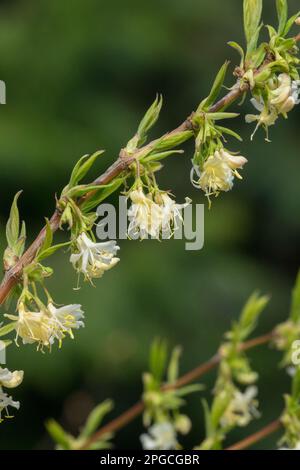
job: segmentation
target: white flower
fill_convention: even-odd
[[[183,221],[182,214],[182,210],[188,206],[191,202],[191,199],[185,197],[185,203],[181,204],[177,204],[175,200],[170,197],[167,192],[162,192],[157,195],[156,202],[160,205],[161,209],[161,230],[164,238],[170,238],[175,230],[178,228],[178,223]]]
[[[234,393],[233,397],[228,406],[222,418],[221,423],[224,427],[238,426],[242,427],[247,426],[252,419],[260,416],[257,409],[258,403],[255,398],[257,395],[257,387],[252,386],[247,388],[245,392],[243,393],[236,389]]]
[[[14,388],[20,385],[23,380],[24,372],[22,371],[17,371],[11,372],[7,369],[8,368],[4,369],[0,367],[0,387],[13,388]]]
[[[10,415],[8,413],[8,408],[9,406],[18,409],[20,408],[20,402],[16,401],[13,400],[12,397],[8,396],[7,394],[3,392],[2,388],[0,386],[0,423],[2,420],[2,413],[4,409],[6,412],[6,417],[10,417]]]
[[[132,204],[128,212],[129,223],[128,232],[129,237],[134,238],[139,238],[144,239],[149,235],[154,238],[159,238],[160,234],[162,219],[162,209],[160,205],[154,202],[151,194],[145,195],[141,187],[130,192],[129,196],[132,202]]]
[[[176,433],[174,427],[170,422],[164,422],[155,424],[148,429],[148,434],[142,434],[140,437],[141,442],[144,450],[172,450],[176,449],[177,445]]]
[[[72,304],[57,308],[51,303],[48,306],[48,311],[50,314],[50,322],[52,326],[52,332],[51,336],[49,340],[51,344],[52,344],[56,338],[60,344],[66,333],[73,339],[73,329],[79,329],[80,327],[84,327],[84,313],[81,308],[81,305],[77,304]]]
[[[103,273],[116,265],[120,261],[115,256],[119,248],[116,244],[116,241],[111,241],[99,243],[94,243],[84,232],[76,239],[76,252],[71,255],[70,260],[76,270],[84,274],[89,279],[102,277]]]
[[[10,388],[14,388],[18,386],[22,382],[24,373],[21,371],[17,371],[11,372],[7,369],[0,368],[0,423],[2,420],[2,413],[4,409],[6,412],[6,417],[9,417],[8,410],[9,406],[14,408],[19,409],[20,403],[14,400],[4,392],[2,387]]]
[[[16,322],[16,342],[19,337],[23,339],[23,344],[27,344],[38,343],[38,348],[48,347],[50,349],[56,338],[60,343],[67,333],[73,338],[73,330],[85,325],[82,320],[84,317],[83,312],[78,304],[65,306],[57,308],[51,303],[49,303],[48,307],[39,311],[28,311],[22,302],[19,306],[18,316],[12,315],[5,315],[10,319]]]
[[[227,191],[231,190],[233,186],[234,176],[241,178],[236,169],[242,168],[247,161],[243,156],[235,156],[231,154],[223,149],[217,151],[207,159],[203,166],[202,173],[195,167],[191,176],[194,186],[202,189],[207,197],[214,195],[218,195],[220,191]],[[198,180],[193,179],[195,170],[198,176]]]

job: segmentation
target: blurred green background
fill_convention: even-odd
[[[162,243],[121,241],[121,263],[98,282],[95,289],[87,285],[75,293],[76,277],[68,261],[68,255],[54,257],[51,261],[57,273],[48,285],[58,303],[81,302],[86,312],[86,328],[77,332],[75,341],[66,340],[62,349],[44,355],[36,352],[34,347],[10,348],[8,352],[9,367],[26,370],[24,384],[14,392],[14,397],[23,403],[15,418],[0,425],[0,449],[47,449],[53,446],[44,429],[45,418],[54,417],[74,434],[92,407],[110,396],[117,402],[112,417],[124,410],[139,397],[141,390],[141,373],[146,369],[149,346],[154,336],[167,337],[171,345],[181,344],[184,349],[182,372],[187,371],[214,353],[224,333],[248,296],[256,288],[272,295],[272,301],[262,319],[258,333],[267,332],[287,315],[290,292],[299,264],[300,249],[299,186],[299,109],[292,112],[289,121],[281,121],[271,132],[272,144],[265,144],[262,130],[257,134],[254,143],[250,145],[251,128],[241,119],[234,124],[244,137],[243,145],[230,142],[229,148],[242,151],[249,160],[242,183],[237,182],[232,193],[222,195],[205,214],[205,248],[199,252],[185,252],[184,242],[176,241]],[[242,41],[242,0],[188,0],[116,1],[76,0],[67,3],[60,0],[1,0],[0,8],[0,77],[7,84],[7,104],[0,107],[0,186],[1,248],[5,249],[4,228],[13,196],[20,189],[24,190],[20,204],[22,216],[27,222],[29,237],[34,236],[54,207],[54,194],[63,187],[75,162],[82,155],[105,147],[107,156],[99,161],[95,176],[116,158],[119,150],[133,134],[140,117],[159,91],[164,97],[164,109],[153,136],[176,127],[198,104],[208,91],[217,70],[227,57],[237,64],[239,57],[225,44],[230,40]],[[283,371],[278,371],[279,354],[262,347],[250,354],[260,375],[261,422],[233,434],[227,442],[233,442],[278,416],[283,403],[281,396],[289,387],[289,379]],[[196,202],[205,202],[204,196],[190,185],[189,176],[192,147],[187,145],[185,156],[169,160],[158,178],[162,187],[171,188],[179,200],[188,195]],[[187,447],[198,444],[203,437],[203,416],[199,395],[191,397],[187,410],[193,418],[193,432],[186,440]],[[115,438],[117,448],[140,448],[138,437],[143,429],[138,419]],[[265,23],[275,20],[274,1],[265,1]],[[260,444],[256,448],[275,448],[276,436]],[[298,0],[290,0],[290,5],[294,13],[299,6]],[[214,373],[203,380],[209,386],[213,383]],[[210,399],[209,390],[203,394]],[[233,82],[228,76],[227,86]]]

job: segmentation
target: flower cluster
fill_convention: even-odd
[[[129,197],[132,203],[128,213],[128,217],[130,222],[127,235],[131,238],[139,238],[143,239],[150,236],[156,239],[165,239],[170,238],[178,226],[179,221],[182,221],[181,211],[190,204],[191,200],[187,197],[184,204],[178,204],[171,198],[167,192],[158,191],[154,193],[145,194],[142,188],[140,187],[129,192]]]
[[[241,175],[239,174],[237,170],[242,168],[247,163],[247,159],[245,157],[232,154],[222,148],[221,150],[216,150],[213,155],[210,155],[203,165],[202,170],[201,170],[196,166],[193,167],[191,174],[191,181],[194,186],[202,189],[207,197],[216,196],[222,191],[226,192],[232,189],[235,177],[242,179]],[[194,177],[196,172],[197,179]]]
[[[259,418],[260,415],[257,409],[258,405],[256,398],[258,390],[256,386],[252,386],[247,388],[243,393],[239,389],[235,389],[232,395],[232,398],[229,403],[221,419],[221,425],[226,428],[237,427],[245,427],[251,422],[253,418]]]
[[[0,367],[0,422],[3,420],[2,417],[3,410],[7,415],[4,417],[9,417],[8,407],[12,407],[18,409],[20,408],[20,403],[11,399],[13,398],[3,391],[3,387],[6,388],[14,388],[20,385],[23,379],[23,371],[17,371],[11,372],[7,369],[8,368],[4,369]]]
[[[73,329],[77,329],[84,326],[83,320],[84,316],[81,306],[77,304],[64,306],[57,308],[50,302],[47,306],[42,306],[39,311],[31,311],[21,302],[18,307],[18,315],[6,315],[6,317],[15,322],[16,342],[20,336],[24,344],[28,344],[37,343],[38,350],[46,347],[50,349],[56,339],[60,345],[67,334],[73,339]]]
[[[246,122],[249,123],[257,121],[257,125],[253,134],[252,133],[252,138],[260,126],[264,127],[267,133],[267,141],[268,139],[268,128],[273,125],[274,125],[280,115],[287,117],[287,115],[300,101],[299,96],[300,92],[299,88],[300,84],[300,80],[294,80],[286,73],[282,73],[269,80],[264,89],[264,93],[253,97],[251,100],[253,106],[261,113],[257,115],[250,114],[246,115]]]

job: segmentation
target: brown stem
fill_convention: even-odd
[[[2,305],[13,287],[17,284],[21,277],[23,268],[33,260],[38,250],[44,241],[47,227],[43,227],[38,236],[16,264],[16,265],[6,272],[0,286],[0,305]],[[122,150],[117,160],[101,175],[91,184],[101,186],[110,182],[124,171],[147,149],[151,149],[159,139],[156,139],[137,151],[134,155],[124,157]],[[245,92],[250,88],[245,84],[240,86],[239,82],[221,99],[210,108],[210,112],[216,112],[225,108],[235,101]],[[179,134],[178,133],[191,130],[191,115],[178,127],[163,137]],[[56,209],[50,220],[50,225],[53,233],[58,230],[60,223],[60,214]],[[90,192],[81,200],[83,201],[92,196],[94,192]],[[300,41],[300,33],[295,38],[295,42]],[[271,60],[267,59],[266,64]]]
[[[144,403],[140,401],[116,418],[101,428],[92,436],[87,440],[81,450],[87,449],[90,445],[100,439],[104,434],[116,432],[131,422],[143,412],[144,408]],[[216,367],[220,362],[222,358],[219,352],[212,357],[212,358],[181,377],[172,385],[168,384],[162,387],[163,390],[171,390],[180,388],[198,379],[205,374]],[[240,350],[245,351],[267,343],[273,338],[274,334],[273,332],[253,339],[246,342],[241,345]]]
[[[0,306],[5,301],[11,290],[21,278],[23,268],[32,262],[38,250],[41,246],[45,238],[46,230],[45,225],[37,237],[20,259],[11,269],[6,272],[0,286]],[[103,173],[91,184],[101,186],[110,182],[124,171],[141,155],[147,150],[152,148],[158,140],[158,138],[145,146],[139,149],[131,156],[125,156],[121,150],[119,158]],[[215,112],[221,109],[231,103],[240,96],[245,90],[237,86],[211,108],[211,112]],[[191,131],[191,115],[178,127],[163,137],[169,137],[187,131]],[[50,220],[50,225],[53,233],[59,229],[61,214],[56,210]],[[80,202],[85,201],[94,194],[91,192],[82,198]]]
[[[280,419],[277,419],[259,431],[251,435],[226,449],[224,450],[233,451],[242,450],[246,449],[250,447],[254,444],[264,439],[270,435],[274,433],[280,429],[282,425]]]

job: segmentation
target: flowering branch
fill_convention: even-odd
[[[182,124],[172,131],[140,148],[136,149],[130,154],[126,153],[126,149],[122,149],[117,160],[101,175],[91,183],[91,186],[102,186],[108,184],[122,173],[128,170],[129,167],[142,156],[153,149],[157,143],[169,140],[184,135],[184,140],[187,140],[194,136],[194,126],[193,121],[194,113],[192,113]],[[0,286],[0,306],[5,301],[13,287],[17,284],[22,276],[23,269],[32,262],[45,239],[46,235],[46,225],[43,228],[27,250],[14,266],[7,270]],[[209,108],[209,113],[215,113],[226,108],[240,98],[246,92],[250,89],[250,83],[246,81],[241,81],[239,78],[233,88],[222,98]],[[62,212],[57,208],[49,220],[49,225],[53,233],[57,231],[60,227]],[[263,73],[264,69],[272,62],[272,57],[267,57],[263,65],[254,71],[254,74]],[[79,201],[79,205],[91,198],[95,190],[86,193]],[[295,42],[300,41],[300,33],[294,38]]]
[[[105,425],[100,429],[85,442],[81,449],[82,450],[89,448],[91,444],[98,441],[103,435],[114,433],[127,425],[143,413],[145,406],[144,401],[139,401],[121,415]],[[210,371],[217,367],[222,359],[222,355],[218,351],[211,359],[192,370],[181,377],[173,385],[169,385],[162,387],[162,390],[178,389],[190,383],[195,381]],[[271,332],[267,334],[250,340],[244,343],[240,347],[240,351],[246,351],[268,343],[273,339],[275,333]]]

